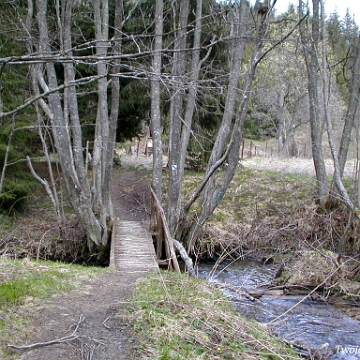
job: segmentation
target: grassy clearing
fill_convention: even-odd
[[[219,255],[224,251],[236,248],[242,253],[256,249],[258,253],[278,253],[295,252],[302,249],[322,248],[341,253],[352,253],[360,251],[360,244],[358,240],[359,223],[352,221],[350,213],[340,204],[332,209],[320,209],[314,200],[316,192],[316,178],[310,174],[286,173],[286,169],[278,172],[274,164],[274,170],[253,169],[242,165],[238,168],[233,180],[221,201],[205,226],[198,245],[198,252],[202,254]],[[188,172],[184,184],[184,199],[188,198],[201,178],[201,174],[196,174]],[[196,215],[201,206],[199,201],[192,207],[192,214]]]
[[[311,195],[314,188],[315,182],[313,178],[306,175],[288,174],[284,174],[272,171],[259,171],[241,167],[237,172],[222,202],[217,210],[214,214],[215,218],[218,214],[227,219],[226,225],[240,223],[238,222],[250,224],[258,215],[273,217],[281,213],[293,210],[311,199]]]
[[[209,253],[220,244],[222,248],[242,246],[249,249],[278,249],[286,246],[293,249],[298,247],[299,241],[306,241],[313,225],[311,221],[316,217],[314,201],[315,179],[311,175],[301,174],[281,173],[276,171],[256,170],[240,166],[237,171],[232,182],[220,203],[204,228],[204,235],[200,247],[202,252],[206,248]],[[184,183],[184,198],[188,198],[198,182],[201,175],[187,172],[187,177]],[[194,214],[201,203],[197,202],[192,209]]]
[[[297,358],[296,354],[267,333],[266,329],[252,321],[246,320],[239,315],[220,291],[216,290],[203,280],[190,278],[186,275],[181,275],[169,272],[162,272],[158,274],[152,274],[136,285],[132,300],[127,306],[123,308],[119,316],[132,324],[139,342],[136,355],[136,359],[159,359],[163,360],[200,359],[290,359]]]
[[[52,295],[73,289],[82,281],[102,274],[108,270],[101,268],[86,268],[80,266],[48,261],[44,262],[32,261],[27,259],[21,260],[12,260],[0,258],[0,359],[12,359],[14,355],[8,353],[6,346],[9,342],[13,342],[17,339],[23,339],[27,337],[29,330],[29,322],[34,304],[39,301]]]

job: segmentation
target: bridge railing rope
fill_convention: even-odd
[[[156,248],[157,260],[160,265],[164,264],[168,266],[168,268],[180,272],[180,268],[177,259],[173,242],[167,222],[166,218],[165,213],[157,196],[155,192],[151,186],[151,206],[150,227],[152,235],[156,238]],[[165,254],[162,253],[165,249]],[[165,255],[165,261],[163,259]]]

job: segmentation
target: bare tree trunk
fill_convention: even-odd
[[[339,158],[340,174],[342,178],[348,154],[350,142],[351,142],[351,134],[354,127],[355,120],[357,112],[359,106],[360,86],[360,34],[356,46],[357,49],[355,61],[352,68],[352,72],[353,76],[350,94],[350,98],[347,110],[341,141],[339,152]]]
[[[319,0],[312,0],[313,4],[313,12],[311,33],[301,25],[300,28],[301,37],[306,65],[308,74],[308,86],[310,109],[311,141],[312,141],[312,154],[316,173],[317,183],[318,200],[320,205],[324,205],[327,201],[329,192],[329,186],[327,177],[322,145],[323,125],[320,115],[320,102],[318,92],[318,69],[319,65],[318,61],[320,25],[319,24]],[[299,6],[300,12],[302,15],[302,0],[299,0]]]
[[[64,90],[64,117],[66,118],[66,122],[70,124],[71,137],[72,141],[72,151],[74,155],[74,163],[81,188],[87,191],[91,191],[88,184],[87,175],[85,169],[85,165],[82,142],[82,133],[79,115],[77,97],[77,91],[74,85],[70,86],[69,84],[73,83],[75,79],[75,71],[72,63],[66,62],[64,65],[64,83],[66,86]],[[72,1],[66,1],[63,5],[63,19],[64,23],[62,27],[62,40],[64,53],[71,57],[73,56],[72,47],[72,38],[71,34],[72,16]]]
[[[35,103],[35,109],[37,120],[38,131],[46,161],[47,163],[50,181],[50,185],[43,184],[43,179],[39,179],[31,165],[30,159],[27,159],[28,165],[34,177],[44,185],[52,203],[61,233],[65,227],[65,217],[59,200],[57,188],[48,148],[46,140],[46,135],[42,132],[45,128],[42,115],[40,112],[40,104],[43,104],[42,108],[48,110],[44,113],[50,113],[48,108],[43,99]],[[28,53],[33,52],[31,34],[31,23],[34,13],[33,0],[28,0],[28,10],[26,20],[23,28],[28,35],[26,46]],[[30,78],[32,92],[37,95],[40,95],[38,84],[37,76],[39,69],[43,67],[40,65],[34,65],[30,67],[31,80]]]
[[[287,136],[286,129],[287,131],[286,122],[286,117],[287,113],[286,106],[286,98],[288,94],[288,89],[285,94],[283,88],[281,88],[278,95],[277,100],[277,105],[280,110],[279,112],[279,116],[277,129],[278,139],[278,155],[281,156],[289,156],[289,154],[287,146],[285,146],[287,143]]]
[[[117,126],[119,114],[120,90],[120,82],[118,74],[120,71],[120,60],[116,59],[111,69],[111,74],[115,76],[111,76],[111,108],[109,120],[109,133],[107,147],[105,167],[103,191],[104,204],[107,209],[108,215],[111,220],[113,217],[113,208],[111,198],[110,184],[111,184],[113,168]],[[118,0],[115,4],[114,36],[112,52],[115,56],[121,54],[122,42],[123,8],[123,0]]]
[[[97,63],[97,71],[98,75],[102,76],[98,81],[98,87],[97,91],[98,97],[98,103],[97,116],[95,130],[94,150],[93,159],[93,185],[94,207],[95,212],[99,214],[100,223],[103,229],[102,240],[103,245],[107,243],[107,222],[109,215],[109,203],[104,198],[110,194],[104,192],[104,180],[107,157],[107,147],[109,143],[109,125],[108,102],[107,90],[108,86],[106,75],[108,71],[106,63],[100,60]],[[108,45],[108,31],[109,17],[108,0],[93,0],[95,30],[96,54],[99,58],[106,57]]]
[[[240,3],[239,7],[234,7],[229,15],[231,19],[230,28],[231,26],[230,38],[232,38],[231,47],[229,80],[223,117],[211,154],[208,165],[208,170],[212,167],[215,162],[220,158],[229,140],[229,136],[234,115],[236,102],[238,98],[238,88],[243,55],[246,42],[246,31],[248,31],[244,21],[247,14],[245,10],[247,6],[243,0]]]
[[[155,38],[154,42],[152,66],[153,73],[151,79],[151,128],[153,143],[153,172],[152,185],[157,197],[161,202],[162,196],[162,159],[163,155],[162,144],[161,118],[160,103],[161,99],[160,86],[160,82],[162,58],[161,54],[162,50],[163,22],[163,0],[156,0],[155,21]]]
[[[188,251],[193,253],[197,232],[213,212],[223,197],[235,173],[238,164],[242,135],[243,126],[250,97],[250,93],[256,70],[267,35],[270,16],[270,12],[259,15],[258,22],[258,30],[257,35],[254,41],[254,47],[249,66],[247,71],[244,85],[242,89],[242,95],[239,107],[237,109],[235,122],[232,128],[229,120],[233,118],[231,114],[231,108],[224,114],[225,124],[221,126],[212,153],[207,172],[208,173],[212,172],[214,167],[218,164],[220,160],[226,158],[228,162],[227,167],[222,177],[216,182],[215,174],[211,175],[205,185],[205,189],[202,198],[201,209],[197,216],[196,221],[193,221],[187,237],[188,245]],[[237,84],[233,88],[228,89],[229,102],[235,106],[232,102],[237,93]],[[227,138],[231,131],[231,138],[224,156],[223,155],[225,144],[223,136]],[[242,43],[235,44],[234,54],[240,55],[239,50],[244,47]],[[238,25],[244,32],[244,24],[239,20]],[[188,210],[191,204],[187,203]],[[245,9],[240,9],[241,13]]]
[[[181,0],[180,7],[178,28],[176,32],[176,37],[174,43],[174,49],[172,75],[172,81],[173,93],[170,108],[170,120],[169,159],[169,168],[170,166],[167,218],[170,232],[173,237],[177,222],[179,211],[180,213],[179,203],[182,180],[179,175],[181,152],[181,133],[183,118],[183,106],[185,90],[184,85],[186,54],[188,16],[189,10],[189,0]]]
[[[209,55],[211,51],[211,46],[204,58],[200,62],[200,52],[202,28],[202,0],[198,0],[196,8],[196,19],[195,24],[193,49],[191,55],[191,62],[189,84],[190,84],[187,92],[185,109],[184,112],[184,119],[182,120],[181,133],[180,137],[176,136],[176,140],[179,141],[179,153],[175,160],[178,161],[177,172],[177,179],[173,180],[174,189],[168,203],[168,212],[170,232],[174,235],[175,231],[180,219],[182,202],[182,191],[184,176],[184,171],[187,151],[189,143],[193,118],[195,109],[198,89],[199,76],[202,64]]]
[[[65,186],[72,206],[77,213],[80,221],[87,232],[89,249],[94,244],[99,244],[102,232],[101,227],[95,215],[92,210],[92,197],[86,182],[82,183],[76,170],[71,139],[69,125],[63,111],[61,98],[59,93],[55,91],[48,95],[48,106],[43,102],[38,102],[50,119],[55,147],[57,150]],[[39,33],[39,47],[38,52],[44,56],[51,54],[49,35],[47,25],[47,1],[36,0],[37,16],[37,21]],[[36,67],[35,75],[36,79],[45,91],[58,88],[56,71],[53,63],[48,62],[45,66],[48,85],[45,81],[40,67]]]
[[[217,169],[221,164],[218,163],[221,158],[223,163],[226,158],[223,157],[226,145],[229,141],[229,136],[231,132],[232,123],[235,111],[235,107],[238,96],[238,88],[243,55],[246,42],[246,38],[245,34],[248,30],[245,24],[246,12],[247,4],[242,0],[237,8],[234,6],[229,14],[230,22],[230,37],[232,40],[230,50],[230,68],[227,93],[222,121],[211,153],[206,172],[207,174],[211,174],[204,185],[204,193],[202,196],[204,204],[212,197],[215,184],[215,173]],[[190,233],[188,240],[191,248],[193,245],[193,240],[196,233],[210,215],[204,215],[209,213],[209,208],[202,211],[202,218],[198,225],[193,224]],[[190,207],[189,201],[186,205],[185,209],[186,213]],[[197,196],[192,198],[196,200]],[[197,189],[195,193],[199,191]]]
[[[12,119],[12,122],[11,131],[9,135],[8,143],[6,149],[4,158],[3,167],[1,172],[0,181],[0,196],[2,193],[2,191],[6,173],[6,171],[8,164],[8,159],[12,143],[12,140],[13,134],[15,130],[15,114]]]

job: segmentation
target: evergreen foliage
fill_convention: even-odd
[[[244,125],[244,137],[261,140],[279,137],[279,125],[285,115],[280,112],[285,108],[289,119],[296,119],[296,126],[306,114],[304,109],[305,96],[301,84],[304,80],[304,65],[299,58],[298,34],[296,30],[287,40],[268,54],[268,59],[259,65],[256,82]],[[149,70],[152,58],[146,52],[151,51],[154,28],[154,1],[146,0],[137,5],[132,1],[124,1],[124,14],[130,14],[123,25],[122,34],[115,33],[113,26],[115,19],[110,17],[110,38],[122,37],[122,54],[135,54],[143,51],[145,55],[122,59],[120,94],[120,107],[118,120],[117,141],[121,142],[141,135],[142,122],[149,123],[150,119],[149,81],[141,70]],[[226,83],[229,66],[226,40],[214,42],[209,58],[205,61],[200,78],[201,84],[214,85],[215,90],[200,91],[198,95],[193,130],[188,157],[188,166],[192,169],[203,169],[207,161],[221,118],[226,94],[219,91],[219,87]],[[355,51],[359,29],[349,12],[343,20],[335,12],[326,20],[330,50],[330,66],[344,102],[348,101],[349,88],[353,75],[350,71]],[[11,134],[12,138],[10,162],[17,162],[25,159],[26,155],[40,155],[41,145],[36,131],[29,128],[36,125],[35,109],[30,106],[16,115],[14,133],[11,118],[0,119],[0,165],[2,166],[6,148]],[[0,4],[0,19],[2,26],[0,37],[0,57],[23,55],[27,53],[24,30],[15,19],[25,20],[27,12],[27,2],[22,0],[6,0]],[[31,96],[27,65],[9,66],[4,64],[0,72],[0,85],[2,89],[3,111],[8,111],[20,105]],[[74,55],[93,55],[96,49],[91,43],[94,37],[92,2],[79,2],[74,6],[72,32]],[[229,32],[228,23],[224,20],[229,15],[227,3],[208,0],[203,2],[203,25],[201,59],[207,54],[209,44],[215,39],[220,39]],[[3,209],[20,209],[33,185],[24,164],[9,166],[0,204]],[[84,145],[94,140],[94,134],[97,104],[96,82],[77,87],[79,111],[82,127]],[[174,27],[179,15],[177,11],[179,1],[164,3],[164,47],[163,68],[164,73],[171,74]],[[277,14],[273,19],[275,25],[271,27],[268,48],[286,34],[297,21],[296,9],[291,7],[283,14]],[[54,3],[49,4],[48,24],[53,38],[53,50],[58,51],[61,47]],[[97,73],[92,63],[76,62],[76,79],[84,78]],[[196,1],[192,0],[190,4],[187,48],[192,48]],[[162,111],[164,129],[168,123],[169,109],[169,92],[164,89]],[[56,67],[58,79],[63,79],[63,65],[58,63]],[[252,50],[250,44],[245,51],[245,61],[250,55]],[[283,106],[277,103],[277,97],[283,91]],[[114,8],[116,2],[110,1],[110,9]],[[249,14],[249,21],[254,21],[253,15]],[[32,35],[35,39],[39,35],[34,31]],[[108,91],[111,91],[111,77]]]
[[[28,171],[24,162],[17,162],[22,154],[18,152],[12,147],[9,153],[8,163],[13,164],[6,167],[6,175],[0,197],[0,211],[5,211],[9,213],[12,213],[23,210],[24,206],[28,200],[32,191],[37,186],[37,183]],[[4,160],[6,149],[6,145],[0,143],[0,168],[2,169],[4,165]]]

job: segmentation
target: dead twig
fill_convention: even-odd
[[[78,322],[76,325],[75,329],[72,334],[64,337],[48,341],[35,343],[27,345],[22,345],[20,346],[9,344],[6,346],[9,348],[17,350],[23,350],[23,351],[52,345],[71,341],[78,339],[78,335],[75,335],[80,325],[84,320],[83,314],[81,314]]]
[[[64,337],[57,339],[52,340],[45,342],[33,343],[33,344],[18,346],[10,344],[7,345],[8,348],[10,348],[18,350],[28,350],[37,348],[61,343],[66,342],[72,341],[78,338],[78,336],[76,335],[71,335],[69,336]]]
[[[103,322],[103,326],[108,329],[110,330],[111,328],[110,327],[106,325],[107,320],[111,317],[109,315]]]
[[[222,288],[227,289],[234,292],[239,296],[243,296],[242,295],[249,299],[250,301],[257,302],[261,302],[261,301],[244,290],[232,285],[228,284],[216,284],[217,289],[218,288]]]

